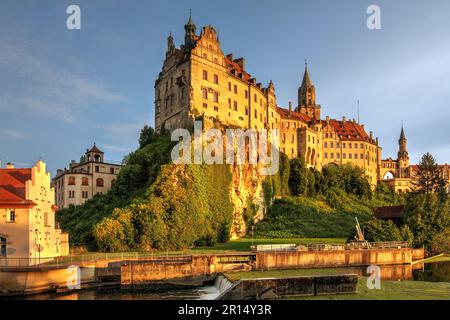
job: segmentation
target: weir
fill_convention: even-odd
[[[115,258],[108,261],[104,259],[98,263],[80,265],[80,285],[85,286],[92,283],[96,285],[119,285],[124,289],[134,290],[151,286],[200,286],[215,282],[219,287],[230,286],[225,280],[216,279],[219,274],[227,272],[258,271],[282,269],[287,269],[345,267],[359,267],[373,265],[382,266],[410,266],[414,260],[423,258],[423,253],[410,248],[382,248],[374,249],[329,250],[297,251],[290,250],[278,251],[183,256],[124,259]],[[43,267],[25,268],[0,268],[0,295],[19,295],[56,290],[67,290],[67,285],[70,281],[71,274],[67,272],[67,266],[57,268],[53,266],[51,269]],[[408,278],[412,273],[411,268],[403,268],[395,272],[385,270],[394,277]]]

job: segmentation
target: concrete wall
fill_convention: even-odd
[[[220,295],[216,300],[237,300],[260,299],[269,299],[291,295],[301,295],[308,296],[345,293],[355,293],[357,287],[358,279],[357,275],[339,275],[337,276],[324,276],[277,278],[254,279],[240,280],[227,290]]]
[[[299,252],[279,252],[257,253],[256,266],[257,270],[283,269],[298,268],[336,267],[343,266],[357,266],[403,264],[412,262],[412,249],[377,249],[375,250],[353,250],[331,251]]]

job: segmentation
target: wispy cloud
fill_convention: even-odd
[[[76,121],[85,109],[94,104],[114,104],[125,100],[122,96],[98,81],[79,75],[74,71],[55,66],[46,58],[35,53],[29,43],[18,39],[11,39],[0,33],[0,74],[12,76],[17,84],[13,90],[0,90],[0,109],[17,110],[21,112],[30,112],[34,114],[42,114],[51,116],[62,121],[71,122]],[[7,83],[8,79],[0,77],[0,82]]]
[[[8,129],[0,129],[0,134],[1,136],[5,136],[14,139],[22,139],[25,137],[24,133],[23,133],[19,131]]]

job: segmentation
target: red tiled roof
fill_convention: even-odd
[[[251,75],[244,71],[242,69],[239,64],[233,61],[232,60],[225,56],[225,61],[227,65],[228,71],[228,73],[231,73],[233,69],[234,70],[235,70],[237,75],[243,73],[243,79],[244,81],[248,81],[251,79]]]
[[[277,107],[277,112],[282,116],[280,117],[292,119],[299,120],[303,122],[308,123],[312,121],[312,118],[305,114],[293,111],[289,111],[289,110],[283,108]]]
[[[342,140],[349,140],[366,141],[371,140],[369,136],[361,125],[355,122],[351,121],[345,121],[345,122],[332,119],[329,121],[330,125],[336,133],[340,136]],[[326,124],[326,121],[323,122]]]
[[[391,206],[387,207],[380,207],[375,209],[374,212],[374,216],[379,219],[389,219],[400,218],[403,216],[404,206]]]
[[[32,201],[26,199],[26,181],[31,180],[31,169],[0,169],[0,205],[35,205]]]

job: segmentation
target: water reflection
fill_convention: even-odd
[[[419,270],[414,270],[414,280],[420,281],[439,282],[450,282],[450,262],[437,262],[425,264],[425,266]]]

